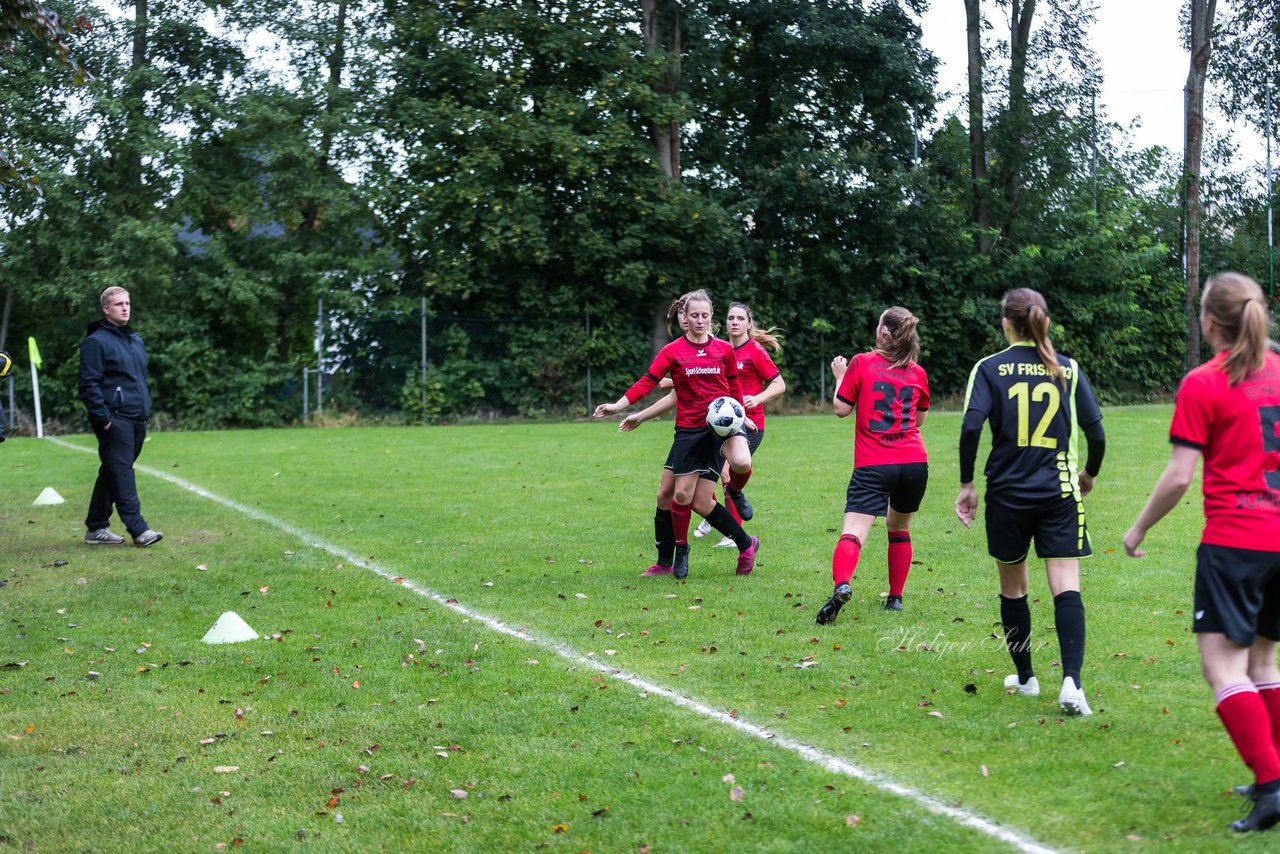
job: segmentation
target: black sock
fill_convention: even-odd
[[[1027,597],[1012,598],[1006,597],[1002,594],[1000,598],[1001,606],[1001,621],[1004,628],[1006,643],[1021,683],[1025,684],[1033,675],[1031,648],[1031,617]]]
[[[673,565],[675,548],[675,537],[673,527],[671,509],[656,508],[654,519],[655,543],[658,555],[657,564],[668,568]]]
[[[1079,591],[1066,591],[1054,597],[1056,630],[1058,635],[1063,674],[1064,678],[1072,676],[1078,688],[1081,686],[1080,677],[1085,645],[1085,611]]]
[[[715,503],[711,512],[705,517],[712,527],[724,535],[732,538],[741,553],[751,546],[751,538],[723,505]]]

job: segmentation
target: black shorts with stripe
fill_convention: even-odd
[[[845,512],[876,516],[885,516],[890,508],[899,513],[914,513],[918,511],[926,490],[928,478],[928,463],[917,463],[862,466],[854,469],[847,490]]]
[[[990,556],[1000,563],[1017,564],[1028,558],[1031,543],[1034,539],[1037,558],[1042,559],[1070,559],[1090,556],[1092,552],[1085,521],[1084,504],[1071,493],[1047,499],[1041,505],[1013,507],[1005,504],[988,492],[985,501],[985,526]]]
[[[1193,631],[1197,633],[1221,633],[1237,644],[1248,647],[1253,644],[1258,634],[1270,640],[1280,640],[1280,552],[1250,550],[1202,543],[1198,548],[1194,593]]]
[[[677,426],[671,448],[663,468],[671,470],[673,475],[678,476],[697,473],[700,477],[714,482],[718,480],[722,463],[722,458],[719,453],[721,445],[728,437],[720,437],[709,427],[687,428]]]

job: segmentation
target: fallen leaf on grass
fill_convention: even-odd
[[[845,821],[847,827],[854,827],[860,825],[862,819],[857,815],[847,815]]]
[[[736,780],[735,776],[731,773],[725,774],[722,778],[722,782],[733,784]]]
[[[989,777],[989,773],[988,768],[984,763],[980,767],[981,774],[984,778]]]
[[[203,563],[194,567],[199,571],[207,571],[208,567],[207,563]]]
[[[456,799],[463,799],[467,798],[469,793],[463,789],[451,789],[450,792],[451,796]]]
[[[927,713],[929,716],[933,716],[938,718],[942,718],[943,714],[938,711],[931,711]]]
[[[558,823],[552,826],[553,832],[558,833],[563,833],[568,832],[569,828],[568,824]]]
[[[239,766],[231,766],[219,765],[221,766],[216,766],[212,769],[214,773],[224,774],[227,773],[234,773],[239,771]]]
[[[731,801],[739,802],[743,800],[745,794],[744,790],[740,787],[735,786],[730,790],[729,795]]]

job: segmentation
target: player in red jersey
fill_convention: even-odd
[[[751,475],[751,457],[744,433],[719,438],[706,424],[705,418],[709,403],[719,396],[729,396],[741,402],[742,397],[737,381],[737,368],[731,346],[711,336],[712,303],[703,290],[686,295],[683,306],[688,331],[660,351],[646,373],[616,403],[598,405],[593,416],[597,418],[616,413],[650,393],[669,373],[678,399],[675,438],[666,463],[675,481],[671,513],[675,550],[672,574],[679,580],[687,576],[689,547],[687,541],[691,513],[695,511],[707,518],[716,529],[733,538],[739,549],[737,572],[742,576],[752,571],[760,540],[747,534],[733,517],[704,490],[698,490],[698,480],[718,478],[716,453],[721,453],[730,465],[730,488],[740,491]],[[754,424],[747,418],[745,430],[755,430]]]
[[[785,392],[786,384],[768,351],[781,352],[781,343],[776,334],[776,328],[762,329],[756,326],[751,309],[743,303],[732,302],[726,316],[726,327],[736,355],[739,385],[743,394],[744,414],[752,420],[757,428],[746,436],[753,462],[764,437],[765,421],[764,405]],[[739,522],[748,521],[752,518],[753,508],[743,492],[734,492],[729,487],[730,473],[727,460],[721,468],[724,481],[724,505]],[[710,523],[704,520],[695,531],[695,538],[704,536],[711,531]],[[724,537],[716,547],[730,547],[736,545],[730,537]]]
[[[1202,292],[1200,320],[1203,338],[1215,350],[1215,357],[1186,375],[1178,392],[1170,430],[1171,458],[1148,501],[1123,540],[1128,555],[1142,558],[1145,534],[1180,501],[1193,480],[1197,461],[1203,456],[1204,527],[1196,563],[1193,630],[1197,635],[1203,674],[1215,693],[1216,711],[1246,765],[1253,771],[1256,783],[1236,789],[1255,800],[1249,815],[1230,824],[1235,831],[1265,830],[1280,822],[1280,676],[1275,659],[1280,638],[1280,357],[1268,335],[1270,328],[1266,299],[1257,283],[1243,274],[1227,272],[1211,277]]]
[[[926,373],[917,362],[919,356],[918,319],[902,306],[884,310],[877,325],[875,349],[849,360],[837,355],[830,365],[837,384],[832,403],[838,418],[856,412],[854,466],[847,492],[843,529],[832,558],[833,594],[817,613],[817,624],[832,624],[843,605],[851,599],[851,581],[860,556],[860,552],[876,516],[886,516],[890,594],[884,606],[885,610],[902,610],[902,594],[912,558],[909,525],[924,496],[928,478],[927,453],[919,431],[931,403]]]

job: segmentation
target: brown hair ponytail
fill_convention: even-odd
[[[919,360],[920,346],[917,328],[919,319],[904,307],[894,306],[883,312],[879,323],[884,327],[886,335],[883,341],[877,340],[874,350],[891,363],[893,367],[904,367]]]
[[[1063,380],[1065,376],[1049,335],[1050,322],[1046,303],[1041,293],[1029,288],[1019,288],[1006,293],[1002,301],[1003,315],[1018,338],[1032,341],[1043,365],[1051,376]]]
[[[1223,272],[1209,278],[1202,293],[1201,306],[1202,316],[1212,320],[1227,345],[1227,354],[1223,367],[1231,385],[1239,383],[1252,371],[1262,367],[1266,350],[1277,346],[1269,338],[1271,322],[1261,288],[1252,278],[1236,272]]]

